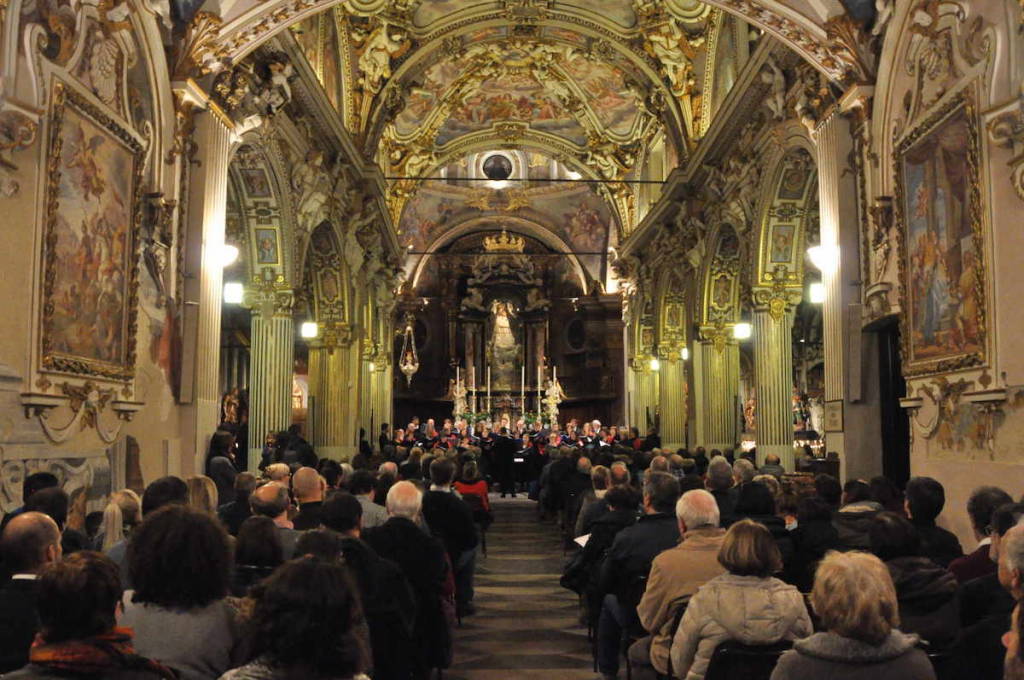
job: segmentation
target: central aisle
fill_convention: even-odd
[[[592,659],[585,628],[578,623],[577,595],[558,585],[564,559],[557,528],[549,523],[537,523],[535,503],[521,496],[516,499],[501,499],[492,494],[491,501],[496,519],[487,534],[488,557],[478,554],[475,585],[477,614],[463,619],[463,627],[456,630],[455,663],[444,677],[459,680],[526,678],[562,679],[593,678]]]

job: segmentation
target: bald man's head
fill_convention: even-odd
[[[1024,595],[1024,526],[1019,524],[1005,533],[1000,540],[998,571],[998,575],[1000,582],[1006,590],[1012,594],[1015,599],[1020,600]]]
[[[319,474],[314,468],[308,467],[302,467],[294,473],[292,480],[292,488],[297,501],[301,503],[305,503],[319,501],[323,501],[324,484]]]
[[[287,513],[289,502],[287,489],[281,484],[274,482],[270,482],[256,489],[250,497],[250,505],[254,515],[270,517],[272,519],[277,519]]]
[[[44,565],[61,559],[61,533],[55,521],[45,513],[28,511],[20,514],[11,520],[6,527],[0,540],[0,548],[5,566],[13,573],[37,573]]]

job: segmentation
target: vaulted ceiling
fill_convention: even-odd
[[[589,210],[594,200],[605,200],[600,236],[584,239],[589,246],[615,241],[638,221],[634,179],[651,177],[652,159],[657,156],[655,179],[661,179],[695,147],[759,34],[735,18],[695,0],[393,0],[384,10],[360,13],[358,0],[350,0],[292,27],[294,35],[349,130],[389,179],[389,204],[395,224],[406,231],[405,244],[425,248],[423,228],[410,237],[410,224],[429,222],[431,238],[444,228],[445,217],[424,212],[443,193],[449,215],[474,210],[474,205],[494,205],[496,216],[544,215],[553,195],[578,204],[558,207],[565,216]],[[547,187],[535,171],[513,177],[524,182],[512,204],[501,194],[484,200],[487,187],[450,181],[486,151],[515,151],[546,159],[535,167],[558,167],[559,179],[579,178],[606,182],[599,187]],[[448,179],[444,187],[427,179]],[[469,171],[461,179],[481,179]]]

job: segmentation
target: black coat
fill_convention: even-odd
[[[828,551],[837,549],[839,542],[838,533],[831,520],[824,519],[802,521],[790,534],[794,544],[794,553],[791,561],[787,568],[787,582],[792,583],[802,592],[810,592],[813,585],[814,575],[818,564]]]
[[[663,513],[643,514],[633,526],[624,529],[617,534],[602,566],[599,584],[599,592],[615,594],[623,606],[636,606],[642,593],[641,582],[649,573],[653,559],[663,551],[677,545],[680,539],[676,516]]]
[[[415,627],[416,645],[411,649],[413,665],[420,669],[449,666],[452,634],[445,615],[442,600],[448,570],[444,546],[439,540],[427,534],[408,518],[392,517],[382,525],[368,530],[363,535],[363,540],[381,557],[392,561],[401,569],[412,588],[416,598],[417,614]]]
[[[442,541],[454,566],[461,554],[476,547],[478,541],[471,508],[466,502],[451,492],[439,491],[429,491],[423,495],[423,516],[432,534]]]
[[[936,526],[934,522],[923,522],[911,521],[921,537],[923,554],[937,564],[945,568],[955,559],[963,556],[962,548],[956,536],[949,531]]]
[[[37,580],[8,580],[0,589],[0,673],[16,670],[28,663],[29,649],[39,626],[36,608]]]
[[[1002,644],[1002,636],[1009,629],[1012,610],[1015,604],[1013,597],[999,583],[998,574],[994,573],[960,584],[960,620],[962,627],[960,648],[963,655],[964,667],[972,670],[972,677],[978,680],[1003,680],[1005,650]]]
[[[301,503],[298,513],[293,520],[294,530],[301,531],[312,529],[316,529],[321,525],[321,521],[323,501]]]
[[[229,534],[233,536],[237,536],[241,525],[247,518],[251,516],[251,508],[247,500],[245,501],[235,500],[224,504],[218,508],[218,516],[227,529]]]
[[[356,538],[347,537],[342,540],[342,550],[345,562],[352,574],[358,590],[370,633],[370,639],[374,662],[374,677],[389,678],[408,678],[414,667],[407,657],[407,650],[413,646],[417,614],[417,601],[405,575],[397,564],[381,557],[365,542]]]
[[[885,562],[895,586],[900,616],[900,630],[906,633],[916,633],[933,647],[941,649],[950,647],[956,639],[960,626],[957,596],[958,585],[952,573],[925,557],[898,557]]]
[[[709,490],[716,501],[720,512],[720,526],[725,529],[732,524],[736,519],[735,510],[739,495],[737,487],[732,487],[722,490]]]

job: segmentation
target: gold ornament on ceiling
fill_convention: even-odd
[[[524,252],[525,246],[525,239],[517,235],[511,235],[503,228],[499,236],[489,236],[484,238],[483,243],[485,251],[490,253],[503,252],[520,253]]]

